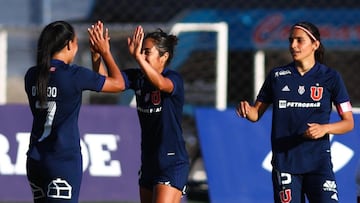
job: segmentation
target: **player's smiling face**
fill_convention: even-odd
[[[150,38],[146,38],[143,44],[143,53],[145,56],[145,60],[154,68],[160,72],[164,69],[166,60],[167,59],[166,55],[160,56],[158,49],[156,48],[154,40]]]
[[[308,59],[315,60],[315,56],[314,54],[316,50],[319,46],[319,42],[317,41],[312,41],[305,31],[302,30],[297,28],[294,28],[290,34],[289,41],[289,49],[294,61],[304,61]]]

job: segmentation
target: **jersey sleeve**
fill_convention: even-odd
[[[336,71],[335,70],[334,82],[333,86],[332,99],[333,102],[336,107],[337,110],[340,115],[346,112],[352,111],[352,107],[350,101],[350,100],[346,87],[342,78],[340,74]]]
[[[75,74],[74,81],[78,90],[90,90],[99,92],[101,91],[106,79],[105,76],[101,75],[98,73],[91,70],[90,69],[78,66],[74,66],[76,67],[73,67],[74,73]]]
[[[334,76],[334,80],[332,96],[332,101],[333,101],[335,105],[340,104],[345,102],[349,102],[350,100],[346,87],[343,80],[341,76],[338,72],[335,72]]]
[[[167,71],[167,72],[164,76],[168,78],[172,81],[174,88],[171,94],[174,95],[182,95],[184,91],[183,82],[183,80],[179,73],[178,73],[174,71]]]
[[[271,75],[272,72],[270,72],[267,76],[260,90],[256,100],[261,102],[270,104],[272,103],[272,99],[273,95],[271,85],[272,78]]]

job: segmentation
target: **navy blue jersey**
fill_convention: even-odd
[[[162,73],[163,76],[168,78],[174,83],[174,90],[170,93],[161,92],[148,81],[140,69],[127,69],[122,72],[126,85],[126,89],[133,89],[136,96],[138,115],[141,127],[141,147],[142,153],[141,157],[142,163],[142,167],[156,171],[160,171],[177,164],[188,162],[188,156],[185,147],[185,143],[182,134],[182,129],[181,125],[184,100],[184,90],[182,77],[176,72],[166,68]]]
[[[343,81],[339,73],[335,70],[331,69],[320,63],[316,63],[314,67],[302,76],[298,72],[293,63],[282,67],[274,68],[268,75],[258,95],[257,100],[264,103],[273,104],[272,130],[271,135],[273,158],[272,163],[274,168],[281,171],[293,173],[301,173],[308,172],[329,163],[330,159],[330,151],[329,134],[318,140],[305,139],[303,135],[308,127],[307,123],[314,123],[325,124],[329,123],[330,115],[332,109],[332,104],[337,105],[345,102],[349,102],[349,97]]]
[[[30,141],[30,146],[27,155],[36,160],[40,160],[46,156],[61,156],[80,152],[80,138],[78,126],[78,120],[79,112],[82,101],[82,91],[86,90],[101,91],[105,81],[105,77],[86,68],[75,65],[70,65],[58,60],[52,60],[51,65],[47,93],[47,106],[40,106],[38,102],[38,96],[36,92],[36,77],[37,68],[33,67],[28,70],[25,76],[25,88],[28,98],[29,103],[33,116],[33,122]]]

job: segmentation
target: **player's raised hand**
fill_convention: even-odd
[[[88,28],[89,40],[90,44],[90,48],[92,52],[96,52],[101,54],[102,55],[107,53],[110,52],[110,48],[109,39],[110,41],[109,33],[107,27],[104,31],[104,24],[100,21],[98,21],[98,22],[91,26],[91,28]]]
[[[142,27],[143,26],[137,26],[136,29],[135,29],[132,37],[128,37],[128,46],[130,54],[136,58],[143,57],[142,49],[142,45],[144,37],[144,31]]]

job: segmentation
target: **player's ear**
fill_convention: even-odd
[[[67,45],[66,45],[68,50],[71,50],[71,45],[72,47],[71,42],[71,41],[70,39],[67,43]]]
[[[321,41],[317,40],[313,42],[313,47],[314,51],[318,49],[320,45],[320,42]]]
[[[165,64],[169,57],[169,53],[167,52],[165,52],[161,57],[161,61]]]

